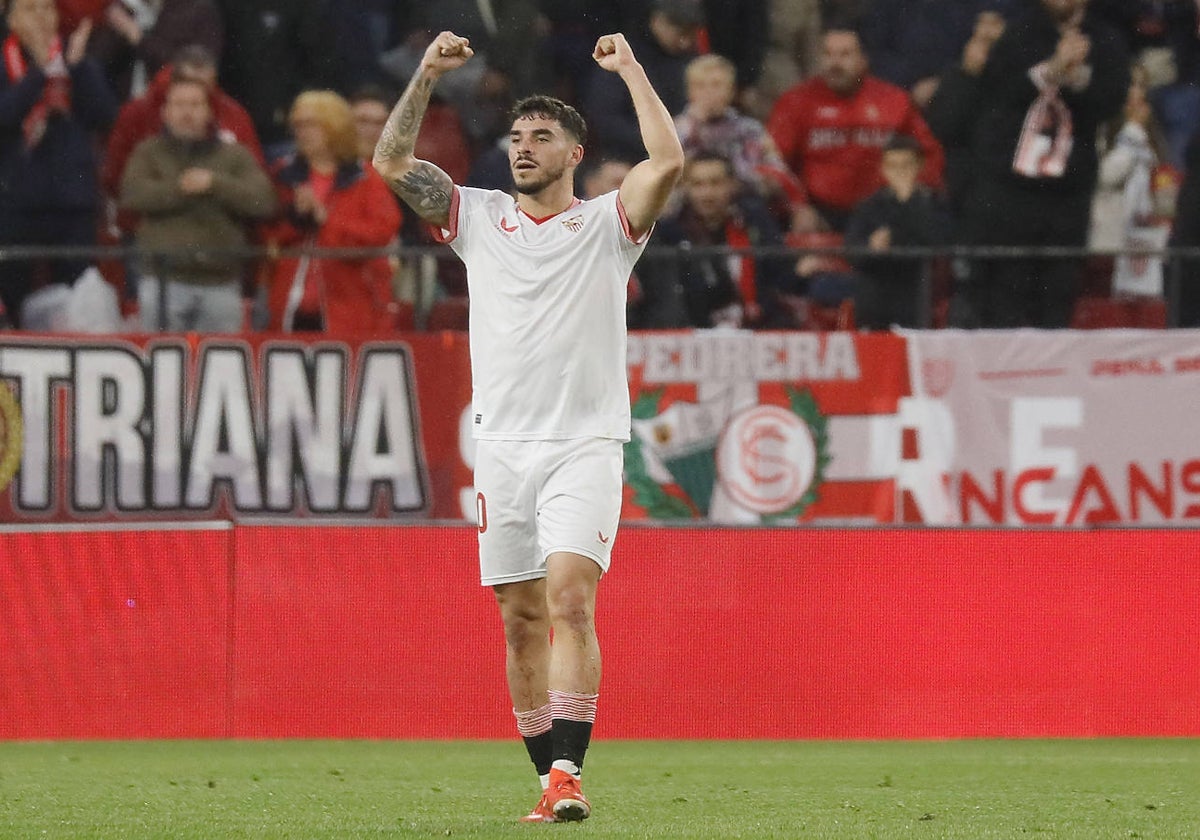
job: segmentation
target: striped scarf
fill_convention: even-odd
[[[56,37],[51,47],[50,58],[43,70],[47,78],[41,96],[22,121],[22,129],[26,150],[37,146],[44,136],[50,116],[55,112],[68,112],[71,107],[70,75],[63,56],[61,41]],[[17,83],[28,74],[28,65],[16,34],[10,34],[3,44],[3,56],[5,69],[10,83]]]

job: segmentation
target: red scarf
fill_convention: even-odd
[[[51,47],[50,58],[43,70],[47,78],[40,98],[23,120],[22,125],[26,149],[32,149],[40,142],[45,133],[49,117],[55,112],[69,112],[71,105],[71,97],[69,73],[63,57],[61,42],[56,36]],[[15,34],[10,34],[3,44],[4,65],[10,82],[17,83],[27,75],[28,67],[19,40]]]

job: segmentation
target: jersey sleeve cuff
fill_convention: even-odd
[[[639,237],[635,236],[632,231],[626,213],[618,191],[616,198],[616,207],[622,230],[626,238],[631,242],[635,244],[640,245],[647,241],[653,229],[653,225]]]
[[[458,221],[460,206],[460,196],[459,189],[456,184],[452,190],[448,217],[447,228],[443,228],[437,225],[426,223],[426,227],[433,239],[437,242],[443,244],[449,244],[458,236]]]

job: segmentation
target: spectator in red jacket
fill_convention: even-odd
[[[923,150],[925,164],[921,174],[922,182],[940,189],[944,153],[905,90],[868,74],[868,63],[856,31],[831,27],[823,36],[819,75],[784,92],[774,106],[767,127],[788,166],[801,178],[808,201],[797,210],[792,230],[806,233],[825,225],[841,231],[853,207],[884,185],[880,174],[882,150],[896,134],[914,136]]]
[[[215,128],[220,138],[236,142],[250,151],[261,165],[265,165],[262,148],[252,121],[244,108],[217,87],[217,59],[206,47],[191,45],[183,48],[174,55],[172,64],[165,67],[157,74],[151,86],[143,96],[125,103],[121,108],[109,135],[101,173],[102,185],[110,195],[117,195],[128,159],[134,148],[143,140],[160,133],[163,125],[162,112],[171,78],[172,68],[177,67],[182,77],[202,82],[210,91]],[[128,224],[121,225],[128,230]]]
[[[388,187],[372,167],[360,161],[351,107],[341,96],[330,91],[307,91],[300,94],[291,108],[289,120],[295,137],[296,155],[281,162],[275,174],[280,207],[284,208],[284,217],[270,227],[266,237],[274,247],[384,248],[397,236],[402,215]],[[392,308],[391,267],[386,256],[321,257],[291,256],[277,260],[269,276],[267,294],[271,329],[289,331],[320,331],[343,333],[390,329]]]

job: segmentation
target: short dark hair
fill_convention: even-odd
[[[197,43],[183,45],[172,54],[172,65],[177,66],[202,67],[215,69],[218,65],[218,58],[208,47]]]
[[[557,121],[566,133],[574,137],[580,145],[585,145],[587,138],[587,126],[583,118],[575,108],[554,97],[543,95],[533,95],[517,101],[510,110],[510,124],[522,118],[539,117]]]
[[[709,148],[701,148],[686,156],[685,165],[685,170],[691,170],[695,164],[716,162],[722,165],[729,177],[735,177],[736,172],[731,158],[719,151]]]

